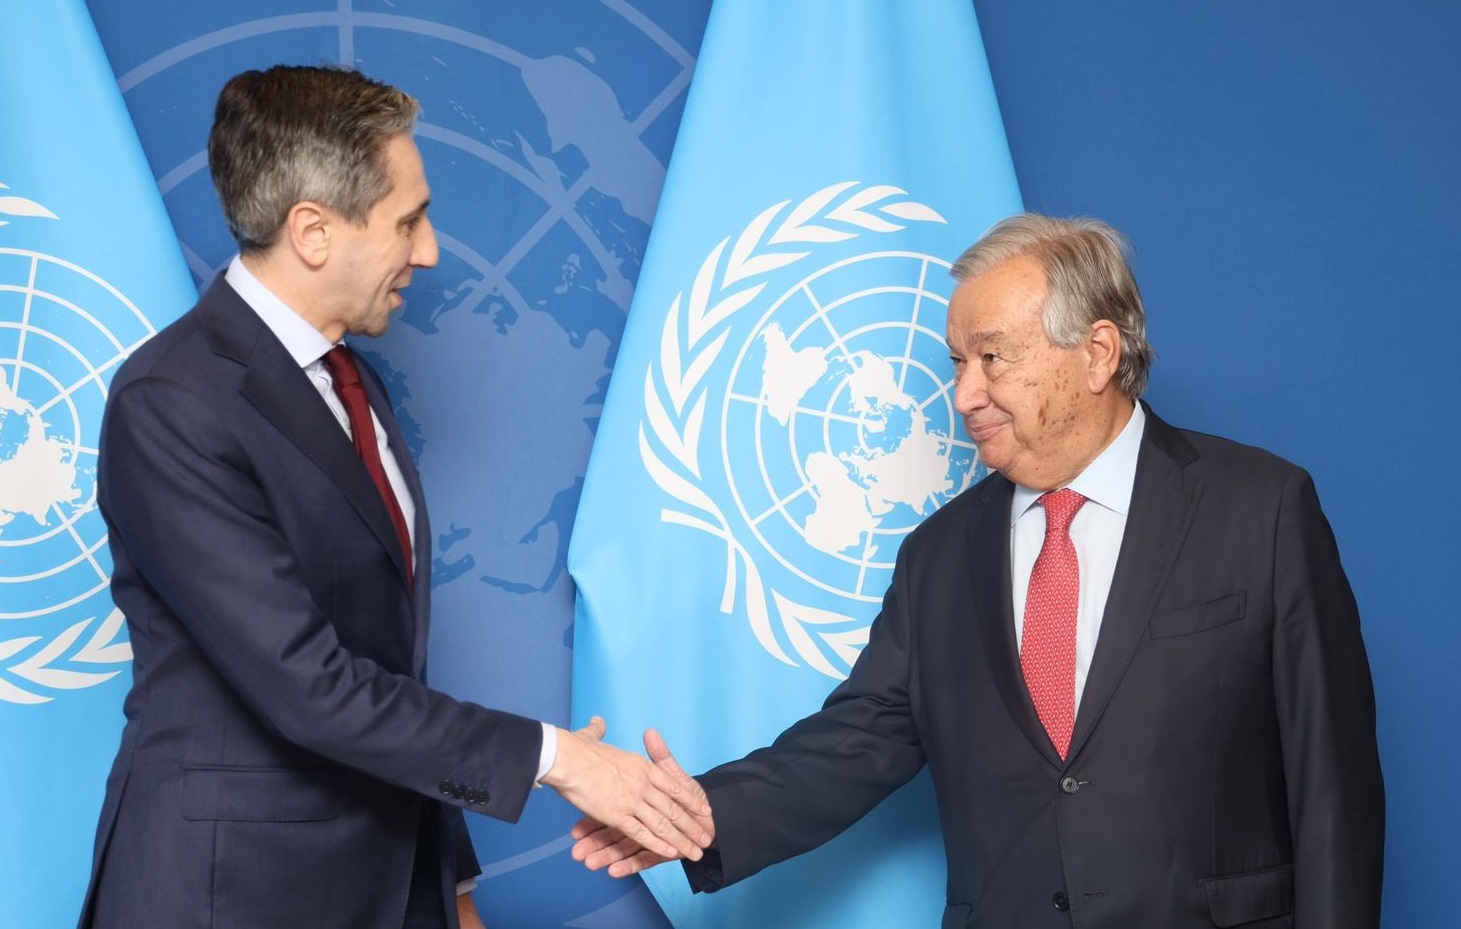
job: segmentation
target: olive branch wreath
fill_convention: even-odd
[[[898,232],[915,222],[947,223],[933,208],[912,200],[898,187],[849,181],[827,186],[796,202],[786,199],[763,210],[739,234],[721,240],[700,264],[687,295],[683,290],[671,301],[661,333],[658,359],[647,366],[644,385],[645,416],[638,429],[640,456],[650,477],[684,509],[662,508],[661,521],[704,531],[725,543],[725,579],[719,610],[726,615],[734,611],[743,564],[748,622],[759,644],[776,659],[793,667],[798,664],[779,644],[773,626],[772,609],[795,653],[811,668],[839,680],[847,675],[829,660],[828,651],[849,668],[867,639],[867,628],[838,629],[854,622],[853,617],[799,603],[765,586],[751,554],[734,536],[721,507],[702,488],[700,451],[708,391],[704,381],[726,345],[731,320],[758,297],[766,285],[765,276],[809,257],[816,246],[849,241],[863,235]]]
[[[18,655],[24,655],[4,669],[9,673],[49,690],[75,690],[97,685],[119,674],[119,670],[100,672],[70,670],[52,666],[60,661],[98,665],[124,664],[132,659],[130,642],[116,641],[125,621],[120,610],[113,608],[89,638],[82,641],[82,634],[96,621],[94,617],[74,623],[52,639],[35,648],[45,638],[41,636],[24,636],[0,641],[0,661],[7,661]],[[0,701],[21,704],[49,703],[53,697],[0,679]]]

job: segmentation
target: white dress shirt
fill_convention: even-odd
[[[1127,424],[1112,443],[1067,486],[1088,499],[1071,522],[1070,535],[1076,552],[1079,569],[1079,599],[1076,636],[1075,703],[1077,712],[1099,635],[1100,627],[1125,529],[1133,489],[1139,448],[1145,425],[1145,413],[1138,402]],[[1024,615],[1030,577],[1044,540],[1046,526],[1045,509],[1036,502],[1043,492],[1016,485],[1011,506],[1011,574],[1016,645],[1022,645]]]
[[[333,386],[333,378],[323,358],[335,345],[272,292],[235,255],[224,275],[228,283],[260,318],[304,371],[346,434],[353,440],[353,433],[347,412]],[[371,414],[382,465],[401,510],[414,548],[416,502],[412,499],[396,456],[389,444],[386,432],[372,408]],[[536,780],[540,780],[552,768],[557,752],[556,728],[543,722],[544,734]]]
[[[248,270],[239,257],[234,257],[227,270],[225,279],[279,340],[294,360],[302,368],[345,432],[353,440],[353,432],[346,409],[333,386],[333,378],[323,358],[335,345],[274,294]],[[416,503],[412,498],[395,454],[390,447],[387,435],[375,412],[371,412],[379,454],[387,479],[401,509],[413,548],[415,544],[415,518]]]

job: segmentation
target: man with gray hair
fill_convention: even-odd
[[[691,819],[708,811],[698,786],[601,742],[602,719],[577,733],[454,699],[427,686],[424,668],[430,609],[431,535],[422,488],[381,380],[343,339],[382,334],[415,270],[434,266],[438,255],[422,158],[411,136],[419,105],[402,91],[345,69],[282,66],[234,76],[220,94],[208,147],[213,178],[240,253],[191,310],[125,361],[111,385],[101,436],[98,499],[110,531],[113,598],[126,617],[135,658],[121,745],[106,789],[82,928],[205,927],[344,929],[442,929],[481,925],[469,893],[478,868],[461,810],[516,821],[535,783],[548,784],[587,814],[612,822],[664,854],[697,856],[710,839]]]
[[[948,863],[945,928],[1377,929],[1379,922],[1385,815],[1372,686],[1356,606],[1310,475],[1264,451],[1167,425],[1141,400],[1152,359],[1141,299],[1118,232],[1103,223],[1026,214],[1000,222],[956,262],[947,336],[956,374],[955,404],[991,476],[938,511],[907,538],[865,651],[821,711],[792,726],[770,746],[700,776],[713,808],[716,847],[685,869],[696,890],[714,891],[831,839],[928,764],[937,795]],[[620,877],[664,860],[621,832],[589,820],[577,826],[575,856]],[[658,741],[651,753],[667,771],[677,766]]]

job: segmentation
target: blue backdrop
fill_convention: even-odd
[[[1461,859],[1461,808],[1447,798],[1461,754],[1450,735],[1461,700],[1461,610],[1435,580],[1455,568],[1461,502],[1444,488],[1461,455],[1454,281],[1461,277],[1461,110],[1453,100],[1461,79],[1461,8],[1442,0],[1192,4],[1159,8],[1132,0],[978,0],[976,4],[1023,198],[1029,209],[1107,218],[1133,238],[1159,359],[1149,397],[1167,419],[1274,449],[1312,469],[1360,601],[1376,680],[1390,816],[1385,916],[1387,929],[1447,925]],[[433,680],[462,696],[565,723],[568,717],[572,595],[563,565],[586,458],[708,8],[706,0],[414,0],[266,0],[228,5],[166,0],[91,0],[90,7],[197,282],[226,262],[232,247],[219,220],[202,153],[216,90],[231,72],[278,61],[349,61],[418,95],[426,106],[421,135],[443,249],[441,267],[418,276],[406,315],[376,347],[412,432],[440,533]],[[583,874],[563,854],[571,810],[540,794],[516,828],[473,818],[488,875],[477,898],[497,926],[602,928],[664,926],[644,888]]]

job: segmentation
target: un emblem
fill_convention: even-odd
[[[0,702],[47,703],[55,692],[94,686],[115,676],[131,655],[129,644],[117,641],[124,619],[105,597],[110,573],[105,524],[96,508],[96,444],[110,375],[125,356],[154,332],[152,326],[132,302],[100,277],[62,258],[18,248],[0,247],[0,625]],[[34,219],[57,219],[50,211],[32,201],[12,196],[0,198],[0,213]],[[15,621],[24,622],[27,635],[6,638],[2,632]],[[75,608],[92,614],[76,622],[66,615]]]
[[[957,438],[943,328],[947,309],[947,261],[908,251],[870,250],[818,264],[814,259],[830,245],[853,246],[919,222],[945,222],[939,214],[894,187],[847,182],[766,209],[738,234],[719,243],[698,269],[694,282],[669,306],[657,361],[645,372],[645,420],[640,429],[641,458],[650,476],[683,507],[663,510],[664,520],[714,534],[728,547],[722,610],[731,613],[742,600],[751,631],[770,656],[843,678],[867,640],[867,605],[882,599],[901,539],[924,517],[970,484],[980,471],[973,444]],[[719,470],[706,461],[706,414],[718,418]]]

